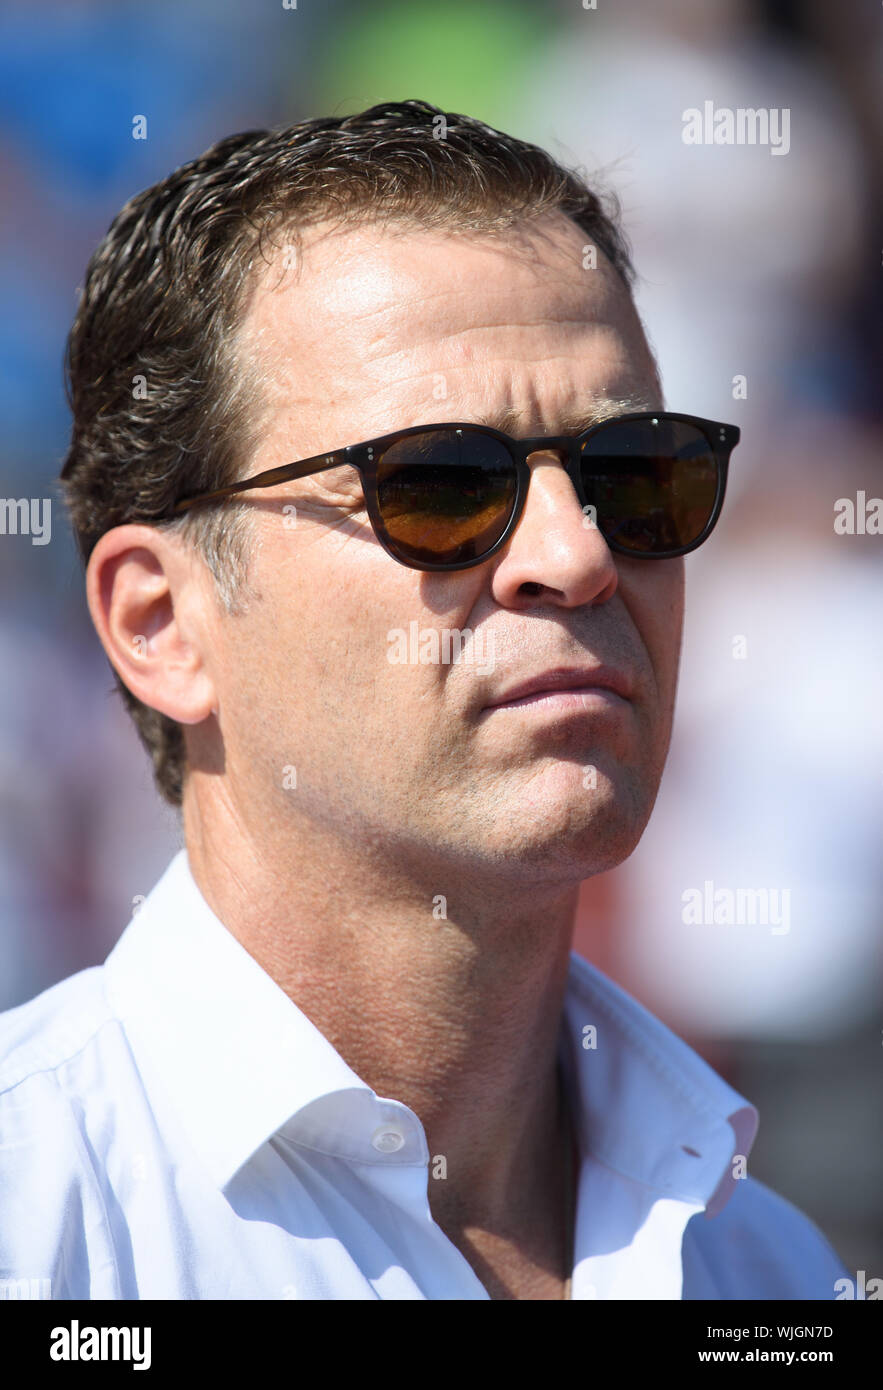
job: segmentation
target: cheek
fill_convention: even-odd
[[[621,593],[642,641],[654,674],[661,704],[665,705],[673,699],[680,657],[684,614],[684,564],[682,558],[670,561],[646,561],[636,573],[632,567],[628,576],[621,575]]]
[[[338,533],[302,545],[298,551],[274,553],[272,541],[264,545],[255,575],[255,590],[261,596],[241,619],[227,664],[234,682],[245,669],[260,665],[263,682],[247,681],[250,696],[259,696],[262,708],[287,709],[302,730],[309,726],[324,739],[333,728],[337,737],[348,727],[353,737],[364,738],[366,728],[379,737],[388,723],[390,736],[399,737],[401,722],[390,717],[397,713],[418,723],[430,709],[439,669],[412,659],[423,635],[437,629],[464,627],[477,583],[471,575],[468,591],[461,576],[437,576],[407,569],[387,556],[373,538],[345,537]]]
[[[654,645],[651,656],[657,675],[660,691],[668,706],[673,705],[679,668],[683,628],[684,606],[683,574],[670,582],[667,591],[668,601],[657,606],[655,612]]]
[[[652,632],[661,649],[665,650],[672,657],[676,656],[682,629],[684,610],[684,595],[683,560],[670,563],[680,565],[680,570],[672,574],[666,573],[660,577],[661,582],[654,586],[644,605],[648,629]],[[668,562],[656,562],[660,567]]]

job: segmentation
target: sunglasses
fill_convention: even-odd
[[[349,464],[360,473],[367,513],[378,541],[395,561],[420,571],[449,572],[478,566],[497,552],[513,534],[524,509],[530,478],[528,456],[538,451],[558,450],[566,459],[565,468],[584,511],[586,527],[597,527],[612,552],[638,558],[676,558],[694,550],[708,538],[722,510],[730,453],[740,439],[739,427],[665,411],[615,416],[576,436],[549,436],[517,440],[491,427],[460,423],[417,426],[271,470],[217,490],[183,498],[174,506],[175,513],[251,489],[269,487]]]

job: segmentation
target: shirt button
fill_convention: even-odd
[[[405,1137],[400,1128],[390,1124],[385,1124],[376,1130],[371,1141],[374,1148],[383,1153],[391,1153],[400,1150],[405,1144]]]

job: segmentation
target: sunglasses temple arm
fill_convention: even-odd
[[[181,512],[198,503],[216,500],[256,488],[263,488],[313,475],[319,472],[348,463],[349,449],[344,449],[275,468],[215,491],[182,499],[175,505],[174,512]]]

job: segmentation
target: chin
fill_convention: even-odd
[[[575,883],[617,867],[631,855],[639,843],[649,814],[636,817],[633,805],[615,803],[588,808],[583,804],[578,810],[572,805],[547,806],[545,810],[527,820],[515,813],[510,817],[500,817],[499,828],[504,833],[493,847],[494,858],[499,857],[510,873],[526,872],[533,880]]]

